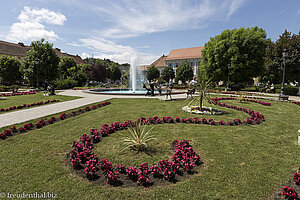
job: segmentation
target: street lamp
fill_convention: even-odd
[[[286,49],[284,49],[282,53],[283,57],[283,66],[284,64],[283,74],[282,85],[281,89],[280,96],[284,96],[284,90],[285,76],[286,63],[286,59],[288,56],[288,50]]]
[[[228,75],[227,88],[226,89],[227,91],[230,90],[229,76],[230,69],[231,67],[229,63],[228,65]]]
[[[39,80],[38,76],[39,72],[38,74],[39,68],[39,62],[40,61],[36,60],[34,62],[36,66],[37,70],[36,74],[37,72],[36,76],[37,74],[37,89],[39,89]]]

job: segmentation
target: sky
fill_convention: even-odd
[[[64,52],[80,56],[84,58],[89,57],[110,59],[120,63],[131,63],[134,56],[136,65],[149,65],[162,55],[167,55],[173,49],[204,46],[207,41],[219,34],[224,30],[237,28],[258,26],[266,31],[267,37],[276,41],[286,28],[289,32],[296,33],[300,32],[300,0],[0,0],[0,40],[17,43],[22,42],[27,45],[34,41],[44,38],[56,48],[60,48]]]

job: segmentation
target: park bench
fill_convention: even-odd
[[[288,95],[279,95],[279,100],[288,101],[289,97]]]
[[[193,89],[188,89],[187,94],[186,92],[187,95],[187,99],[190,95],[191,99],[193,96],[191,95],[195,94],[195,88],[191,88]]]

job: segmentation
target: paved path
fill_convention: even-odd
[[[69,101],[56,103],[28,109],[11,112],[3,114],[0,114],[0,128],[3,127],[15,124],[20,123],[34,119],[41,118],[45,116],[50,115],[68,110],[73,109],[90,104],[111,99],[112,98],[154,98],[165,100],[165,96],[157,96],[153,97],[121,95],[102,95],[92,94],[86,93],[80,90],[66,90],[59,93],[59,95],[75,96],[82,97],[82,98],[77,99]],[[172,99],[185,99],[187,94],[178,94],[176,95],[172,95]],[[300,101],[300,97],[290,96],[289,100]],[[278,94],[265,94],[267,95],[278,96]]]
[[[85,93],[79,90],[66,90],[58,94],[60,95],[74,96],[83,97],[78,99],[62,102],[51,104],[33,108],[10,112],[4,114],[0,114],[0,128],[3,127],[15,124],[20,123],[34,119],[41,118],[45,116],[50,115],[68,110],[73,109],[90,104],[98,102],[107,100],[113,98],[145,98],[145,96],[137,96],[139,97],[132,96],[116,95],[112,96],[106,95],[101,95],[91,94]],[[146,97],[149,98],[157,98],[155,97]]]

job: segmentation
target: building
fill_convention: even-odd
[[[17,44],[3,41],[0,41],[0,56],[4,55],[18,57],[16,58],[21,59],[26,56],[27,52],[27,51],[31,49],[31,46],[27,46],[22,43],[21,42]],[[81,57],[77,55],[73,55],[65,53],[62,53],[60,49],[56,48],[54,50],[55,52],[60,58],[65,57],[70,57],[74,59],[77,65],[78,64],[84,64],[84,62],[81,58]]]
[[[171,50],[168,56],[163,55],[150,65],[144,66],[141,67],[142,71],[146,71],[149,66],[153,65],[159,69],[160,73],[161,73],[163,69],[167,66],[171,66],[174,69],[175,73],[179,65],[183,63],[184,62],[188,62],[189,64],[193,69],[194,75],[196,76],[197,71],[200,64],[203,47],[192,47],[194,48],[189,48],[175,49]]]
[[[168,66],[170,66],[174,69],[175,73],[179,65],[185,62],[189,63],[189,64],[193,69],[194,75],[196,75],[198,68],[200,64],[201,59],[202,51],[204,48],[205,47],[195,47],[191,48],[175,49],[171,50],[171,51],[165,60],[165,64]]]

